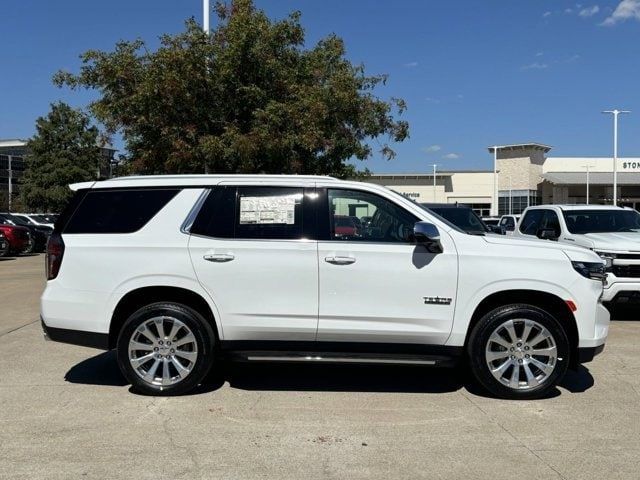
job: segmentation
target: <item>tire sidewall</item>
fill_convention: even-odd
[[[468,345],[468,353],[470,365],[475,378],[482,386],[492,394],[502,398],[515,399],[533,399],[543,397],[551,391],[565,375],[569,364],[570,347],[567,335],[560,322],[544,310],[532,306],[516,304],[498,308],[485,315],[478,323],[474,329]],[[555,340],[557,351],[556,365],[551,375],[540,385],[531,389],[523,390],[514,390],[500,383],[492,374],[486,361],[485,352],[488,340],[493,331],[507,320],[524,319],[533,320],[545,327],[551,334]]]
[[[188,392],[197,386],[208,373],[213,363],[213,352],[215,344],[215,336],[210,324],[201,314],[185,305],[168,302],[161,302],[148,305],[134,312],[125,322],[119,334],[117,344],[117,358],[120,369],[135,390],[140,393],[152,395],[177,395]],[[163,315],[173,317],[185,323],[195,336],[198,350],[198,358],[191,372],[186,379],[172,385],[165,386],[149,384],[140,377],[129,362],[128,344],[133,333],[142,323],[154,317]]]

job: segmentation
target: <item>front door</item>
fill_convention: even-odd
[[[344,189],[329,189],[320,198],[326,204],[320,208],[319,230],[325,229],[318,244],[319,274],[320,287],[318,341],[444,344],[452,329],[457,286],[457,255],[452,239],[444,232],[440,232],[444,253],[430,254],[425,247],[410,243],[410,235],[418,218],[390,199],[370,192]],[[344,219],[355,216],[352,223],[358,226],[349,230],[338,226]]]
[[[318,309],[317,243],[307,231],[315,229],[314,189],[255,186],[219,186],[210,194],[192,228],[189,249],[193,265],[199,281],[216,303],[225,340],[269,340],[314,341],[317,329]]]

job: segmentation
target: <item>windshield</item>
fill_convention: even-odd
[[[474,234],[483,234],[489,231],[487,227],[472,209],[461,207],[429,207],[427,208],[454,224],[467,233]]]
[[[563,215],[568,229],[570,233],[577,234],[619,232],[640,232],[640,213],[632,210],[612,210],[583,210],[563,211]]]

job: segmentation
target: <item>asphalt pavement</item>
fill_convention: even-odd
[[[640,475],[640,324],[634,320],[634,311],[628,319],[613,322],[605,352],[577,372],[570,372],[552,397],[536,401],[504,401],[486,397],[468,382],[463,370],[394,367],[245,365],[226,366],[224,373],[213,374],[196,394],[171,398],[153,398],[132,393],[118,369],[113,353],[44,341],[38,321],[38,300],[44,285],[44,259],[41,255],[0,261],[0,478],[21,479],[170,479],[418,479],[639,479]]]

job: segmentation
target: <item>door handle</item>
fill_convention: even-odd
[[[326,262],[338,265],[345,265],[352,264],[356,262],[356,258],[349,256],[328,256],[324,258]]]
[[[235,258],[233,254],[206,254],[202,257],[208,261],[218,263],[222,263],[231,261]]]

